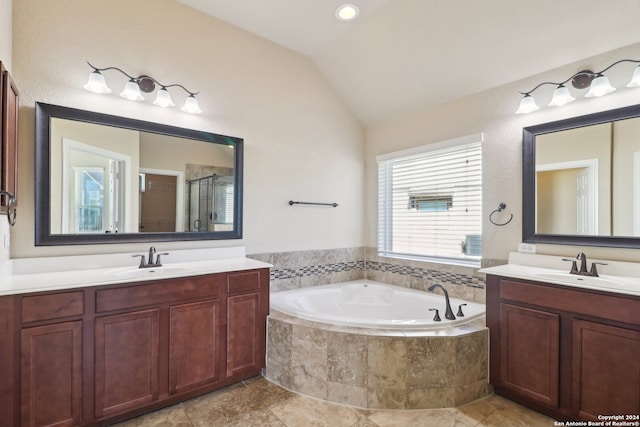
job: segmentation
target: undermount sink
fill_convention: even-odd
[[[614,276],[604,276],[596,277],[579,275],[562,272],[546,272],[537,274],[543,279],[565,282],[577,285],[594,286],[615,289],[626,288],[632,285],[637,285],[639,280],[630,278]]]
[[[133,278],[137,278],[157,276],[179,273],[187,271],[187,267],[169,266],[161,266],[159,267],[140,268],[138,267],[125,267],[113,270],[106,271],[106,273],[119,277]]]

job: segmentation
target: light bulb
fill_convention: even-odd
[[[516,114],[525,114],[533,112],[539,110],[539,108],[536,104],[534,99],[531,95],[527,94],[522,98],[518,110],[517,109]]]
[[[171,107],[175,106],[167,89],[163,87],[158,91],[156,100],[154,101],[154,105],[160,106],[163,107]]]
[[[106,81],[103,75],[98,70],[94,70],[89,77],[88,83],[83,86],[86,90],[96,93],[105,94],[112,93],[111,89],[107,86]]]
[[[139,85],[132,79],[125,84],[124,90],[120,94],[121,97],[134,101],[143,101],[145,98],[141,95]]]
[[[598,97],[603,96],[616,90],[610,83],[607,77],[600,74],[591,82],[590,88],[588,92],[584,97]]]
[[[547,106],[563,106],[576,100],[570,93],[568,89],[563,85],[559,85],[555,90],[551,101]]]
[[[335,14],[337,19],[343,21],[351,21],[357,18],[360,11],[357,5],[351,4],[343,4],[336,9]]]
[[[199,107],[198,103],[194,95],[189,95],[191,96],[187,97],[184,105],[182,108],[183,111],[189,113],[194,114],[198,114],[202,113],[202,111]]]
[[[626,85],[626,87],[631,88],[636,87],[640,87],[640,66],[636,67],[633,73],[631,81]]]

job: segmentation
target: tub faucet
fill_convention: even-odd
[[[447,290],[440,284],[434,284],[428,288],[428,291],[433,292],[435,288],[440,288],[443,290],[446,302],[446,305],[445,318],[451,320],[455,320],[456,318],[453,313],[450,303],[449,296]]]

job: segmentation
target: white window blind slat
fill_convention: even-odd
[[[481,254],[482,162],[482,136],[475,138],[466,137],[459,140],[464,143],[453,146],[449,143],[437,144],[446,147],[430,151],[411,150],[411,155],[394,157],[393,152],[378,159],[378,250],[381,255],[436,260],[471,265],[479,265]]]

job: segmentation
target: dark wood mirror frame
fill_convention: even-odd
[[[35,246],[42,246],[121,243],[169,241],[242,239],[243,163],[243,139],[138,120],[42,103],[36,103],[35,110],[36,131],[35,142]],[[234,201],[233,230],[228,231],[135,233],[99,234],[51,234],[50,213],[50,131],[51,118],[59,118],[141,131],[233,146],[235,151],[234,162],[234,180],[235,186]]]
[[[632,248],[640,248],[640,237],[614,236],[599,236],[536,234],[536,193],[535,184],[536,180],[535,161],[536,156],[535,149],[536,136],[549,133],[603,123],[632,118],[640,116],[640,104],[616,109],[523,128],[523,217],[522,238],[523,242],[570,245]]]

